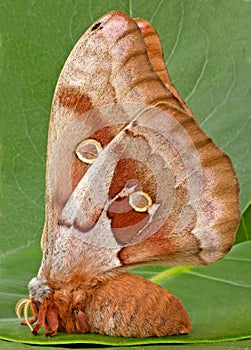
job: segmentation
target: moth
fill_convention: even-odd
[[[230,159],[200,127],[171,82],[165,67],[160,40],[155,30],[145,19],[133,19],[120,11],[113,11],[100,18],[80,39],[72,51],[63,68],[56,87],[52,105],[48,139],[46,181],[46,217],[41,243],[43,254],[42,263],[37,275],[29,283],[29,298],[21,299],[15,307],[19,318],[24,311],[25,323],[35,335],[43,326],[48,337],[54,336],[59,331],[70,333],[98,333],[112,336],[135,337],[161,336],[190,333],[192,328],[188,314],[178,299],[168,291],[150,281],[129,273],[124,270],[145,264],[189,265],[204,265],[212,263],[223,257],[232,247],[240,218],[238,181]],[[30,309],[34,315],[30,320],[28,314]]]

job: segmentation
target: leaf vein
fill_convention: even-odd
[[[179,41],[182,29],[183,29],[184,12],[184,6],[182,1],[181,6],[181,16],[180,20],[179,29],[177,34],[176,39],[170,54],[167,59],[165,63],[167,67],[169,66],[169,62],[171,59],[175,51]]]
[[[189,270],[183,272],[185,272],[185,273],[199,277],[206,279],[207,279],[223,283],[228,284],[239,287],[247,288],[251,288],[251,285],[243,284],[244,283],[239,283],[232,281],[231,281],[216,277],[207,275],[193,271]]]

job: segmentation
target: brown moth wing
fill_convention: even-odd
[[[198,208],[197,216],[200,216],[200,209],[208,218],[208,228],[206,224],[202,229],[209,233],[208,237],[201,232],[196,233],[196,226],[194,229],[195,234],[194,237],[186,232],[182,235],[169,235],[168,229],[163,228],[160,232],[153,235],[150,239],[139,244],[129,246],[123,249],[120,253],[120,257],[124,264],[129,264],[136,263],[148,258],[153,261],[161,261],[173,264],[179,263],[180,264],[205,264],[214,262],[226,254],[233,244],[235,237],[235,233],[238,227],[240,218],[239,205],[239,190],[238,181],[230,159],[224,152],[220,150],[206,134],[198,142],[200,130],[190,133],[200,154],[201,160],[203,160],[202,166],[205,165],[204,170],[208,184],[208,204],[204,203],[202,198],[201,204]],[[178,100],[184,111],[190,117],[195,118],[192,112],[187,106],[172,83],[167,70],[165,66],[162,48],[158,35],[154,28],[145,19],[135,18],[144,38],[148,56],[153,68],[173,96],[173,100]],[[216,213],[219,208],[221,208],[221,215],[215,215],[213,224],[209,223],[213,211]],[[189,118],[181,121],[184,126],[189,123]],[[210,230],[216,232],[210,237]],[[196,243],[196,236],[200,237]],[[205,152],[209,153],[205,156]],[[215,240],[213,245],[212,240]],[[175,117],[179,119],[177,115]]]
[[[193,117],[185,110],[182,100],[173,96],[156,74],[146,54],[145,44],[141,33],[136,23],[128,16],[119,12],[111,12],[100,19],[86,32],[73,49],[62,71],[56,89],[52,107],[48,141],[47,168],[47,191],[44,258],[40,272],[53,280],[69,279],[73,280],[74,273],[81,269],[91,275],[115,268],[154,261],[165,262],[171,264],[207,264],[221,258],[232,246],[239,221],[239,207],[238,184],[233,167],[229,159],[200,128]],[[128,128],[130,121],[126,119],[116,120],[116,115],[112,117],[115,125],[105,119],[96,109],[112,103],[142,103],[156,107],[178,122],[190,137],[197,151],[202,171],[200,200],[194,208],[186,201],[187,185],[186,180],[176,180],[173,207],[164,223],[153,235],[146,239],[135,239],[135,232],[131,232],[131,242],[125,240],[123,234],[114,233],[117,227],[129,230],[131,219],[140,230],[145,229],[145,217],[131,211],[120,214],[110,211],[111,228],[108,235],[107,246],[113,238],[126,243],[124,248],[115,242],[110,248],[90,246],[89,241],[82,244],[75,239],[78,234],[83,238],[97,223],[102,213],[108,191],[110,197],[116,196],[128,180],[135,178],[143,186],[144,192],[149,193],[154,198],[156,194],[154,174],[147,175],[143,163],[129,157],[119,161],[119,148],[125,149],[133,141],[144,138],[150,143],[150,149],[145,151],[145,158],[150,157],[151,150],[159,147],[159,141],[155,134],[138,125],[132,125]],[[106,163],[112,161],[108,151],[91,166],[82,163],[75,157],[75,149],[78,142],[86,138],[95,138],[104,146],[109,146],[118,156],[114,158],[114,164],[107,170],[111,174],[101,181],[106,183],[98,198],[103,197],[101,207],[92,199],[94,195],[90,188],[90,183],[94,177],[97,187],[102,185],[94,174],[101,172]],[[85,121],[90,124],[98,122],[99,127],[94,132],[91,127],[81,128],[84,113],[95,109],[94,114],[90,115]],[[165,168],[164,149],[156,163],[151,158],[151,164]],[[181,171],[184,166],[175,152],[172,159],[168,159],[169,164],[177,161],[176,167]],[[80,214],[70,208],[76,207],[76,197],[85,214]],[[67,254],[58,251],[57,245],[67,247]],[[161,182],[168,174],[159,169]],[[64,268],[55,265],[55,260],[64,262]],[[161,123],[163,128],[165,123],[156,116],[156,124]],[[69,231],[70,227],[76,227],[76,235]],[[110,223],[106,216],[105,230]],[[55,250],[59,255],[61,259],[55,259]],[[183,212],[182,223],[177,219]],[[107,236],[104,228],[101,236]],[[85,267],[88,260],[88,272]],[[177,225],[182,227],[176,231]],[[71,213],[71,219],[66,213]],[[128,173],[123,175],[126,168]]]
[[[144,38],[145,43],[148,56],[152,66],[154,70],[175,98],[178,99],[185,112],[191,116],[195,117],[192,112],[186,105],[186,104],[175,88],[170,78],[169,74],[165,65],[163,52],[161,43],[158,35],[156,31],[150,23],[144,19],[140,18],[136,18],[135,20],[139,27]]]

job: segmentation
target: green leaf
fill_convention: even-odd
[[[222,343],[194,344],[186,345],[185,348],[187,350],[216,350],[220,349],[233,350],[247,350],[251,348],[251,340],[242,340],[237,342],[235,341],[227,341]],[[52,346],[37,346],[18,343],[12,343],[5,341],[0,340],[0,344],[1,350],[56,350],[54,349],[60,350],[71,349],[77,350],[90,348],[93,350],[100,350],[101,347],[97,347],[85,345],[81,345],[77,346],[76,344],[72,345],[67,344],[67,348],[58,346],[56,348]],[[168,344],[168,348],[166,345],[155,345],[157,346],[151,345],[150,348],[152,350],[181,350],[181,345],[174,345]],[[144,346],[130,346],[129,350],[136,350],[140,349],[144,350],[147,348]],[[122,346],[118,346],[115,350],[127,350],[129,347]],[[105,350],[110,350],[114,349],[114,347],[105,347]]]
[[[249,205],[249,206],[242,216],[240,225],[237,232],[235,244],[245,241],[251,240],[251,205]]]
[[[209,134],[231,157],[238,174],[241,192],[241,206],[243,213],[251,198],[251,165],[249,142],[251,131],[250,77],[251,59],[250,34],[251,2],[238,0],[185,1],[181,0],[122,1],[56,0],[31,1],[23,0],[5,0],[0,3],[0,74],[1,82],[0,101],[2,113],[1,138],[2,142],[1,149],[1,266],[0,274],[1,286],[0,325],[2,338],[20,341],[48,343],[48,339],[31,337],[25,327],[18,326],[13,310],[16,300],[27,294],[26,285],[30,278],[36,274],[40,264],[39,242],[42,230],[44,217],[45,159],[47,131],[51,102],[55,85],[62,67],[70,51],[80,36],[98,17],[113,9],[122,10],[135,17],[143,17],[150,21],[158,31],[163,44],[167,66],[174,83],[202,126]],[[190,342],[211,340],[237,339],[250,335],[250,296],[247,278],[250,270],[250,262],[245,257],[250,241],[234,247],[233,253],[237,252],[237,261],[230,259],[232,253],[221,262],[207,268],[193,268],[167,279],[169,289],[178,295],[192,316],[194,330],[190,337],[162,340],[171,342],[184,341]],[[237,241],[250,240],[250,209],[244,214]],[[72,343],[81,336],[61,335],[49,342]],[[166,269],[149,267],[141,269],[141,274],[155,276]],[[84,342],[105,343],[108,337],[84,336]],[[220,282],[226,275],[232,283]],[[118,344],[122,345],[132,340],[119,340]],[[203,275],[208,273],[213,274],[213,279]],[[108,342],[117,342],[109,338]],[[163,279],[162,284],[168,286]],[[219,332],[217,337],[214,330]]]

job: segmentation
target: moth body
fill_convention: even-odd
[[[32,310],[38,323],[33,330],[36,335],[42,324],[48,332],[48,336],[54,335],[59,331],[70,333],[85,333],[89,332],[112,336],[137,337],[163,336],[177,334],[188,334],[191,330],[191,324],[188,315],[178,299],[165,289],[149,281],[137,276],[127,273],[121,272],[102,281],[92,280],[90,285],[85,285],[85,287],[71,290],[70,286],[56,290],[45,285],[41,286],[35,277],[29,284],[32,299]]]

